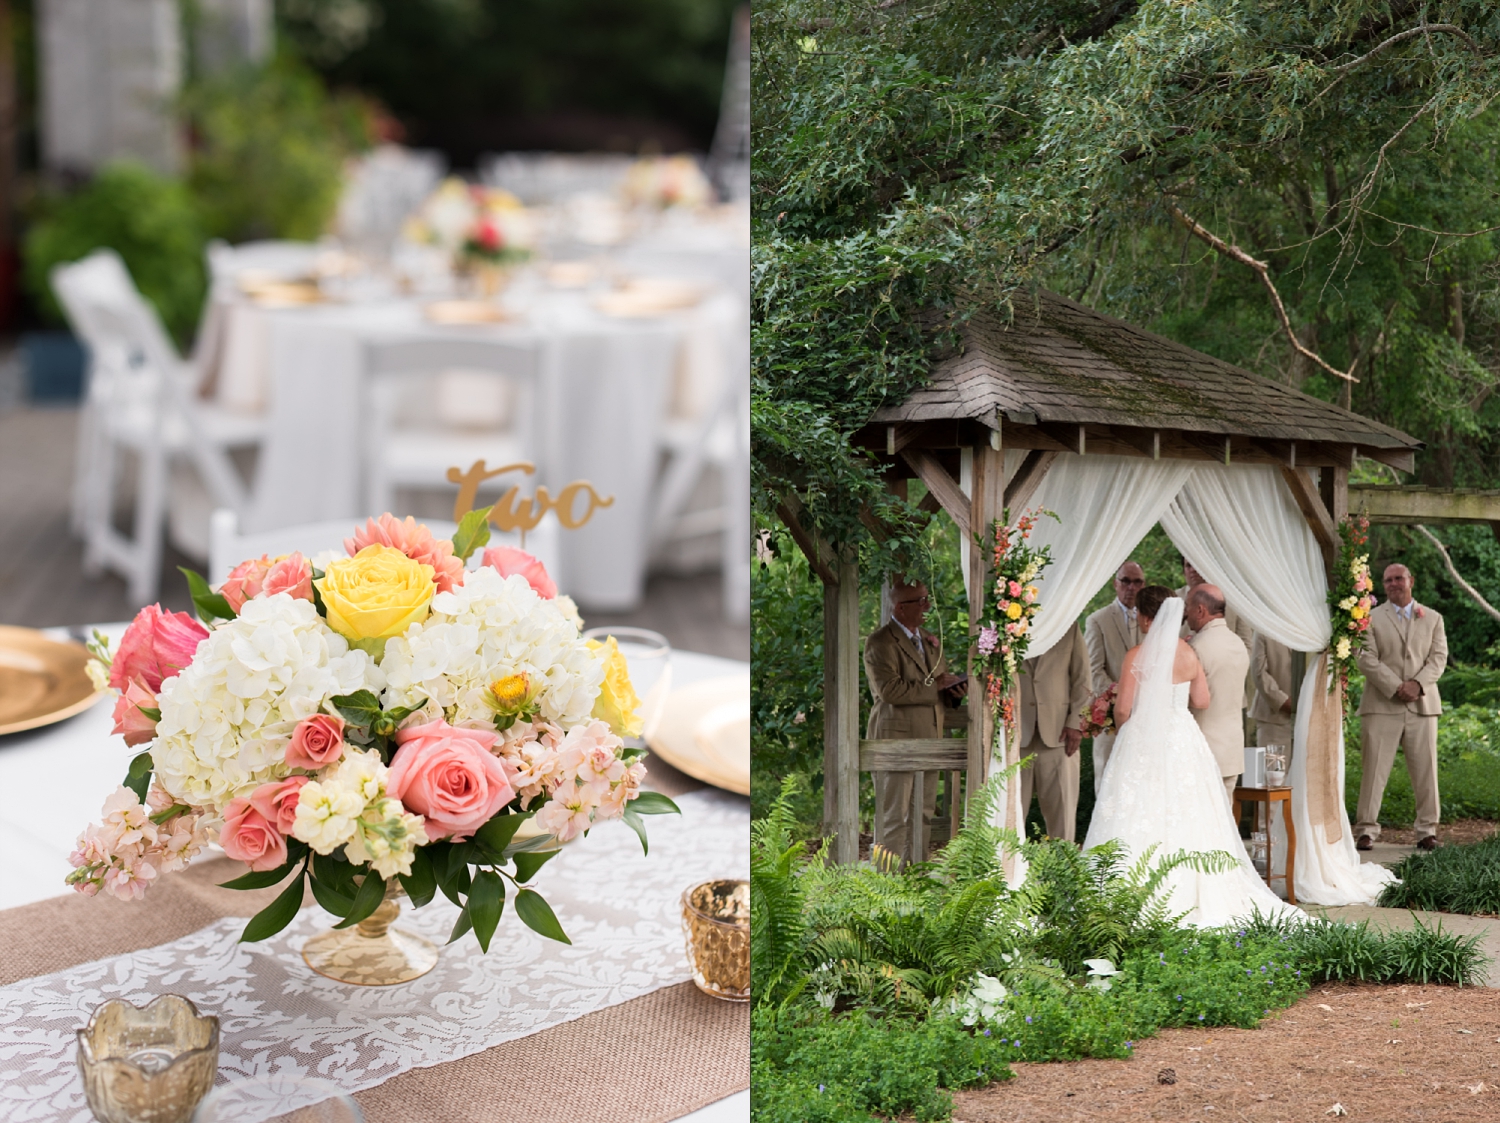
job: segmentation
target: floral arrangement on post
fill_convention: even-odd
[[[1083,738],[1091,738],[1116,731],[1114,708],[1118,691],[1118,683],[1111,683],[1104,691],[1092,700],[1079,714]]]
[[[1367,549],[1369,522],[1364,516],[1352,516],[1341,521],[1339,528],[1341,546],[1334,584],[1329,593],[1332,637],[1330,644],[1330,655],[1344,706],[1348,706],[1348,685],[1349,671],[1365,641],[1364,636],[1370,626],[1370,613],[1375,606],[1374,587],[1368,563]]]
[[[78,892],[138,899],[159,875],[180,869],[211,840],[251,869],[227,887],[252,890],[291,881],[246,927],[242,940],[267,939],[295,918],[308,883],[319,903],[349,927],[369,917],[397,883],[419,908],[441,892],[462,909],[449,942],[471,929],[486,951],[510,891],[520,920],[544,936],[569,942],[549,905],[526,881],[564,844],[609,818],[623,818],[647,844],[641,815],[676,812],[669,798],[641,790],[644,749],[625,747],[638,702],[619,648],[584,641],[577,612],[533,557],[506,547],[485,550],[479,569],[466,570],[465,561],[488,541],[487,509],[466,514],[452,540],[439,540],[412,519],[372,518],[345,543],[347,555],[317,569],[301,554],[245,561],[213,592],[201,576],[185,570],[200,621],[150,605],[137,616],[114,653],[97,633],[89,666],[95,681],[119,691],[114,729],[140,751],[97,823],[81,834],[68,881]]]
[[[994,581],[986,591],[984,617],[976,642],[976,664],[984,675],[986,698],[998,723],[1002,719],[1007,730],[1013,729],[1014,719],[1012,692],[1030,641],[1031,620],[1039,610],[1035,581],[1050,561],[1050,547],[1037,551],[1028,545],[1029,535],[1042,514],[1057,518],[1054,512],[1038,509],[1023,513],[1012,530],[1007,509],[991,530],[992,540],[979,546],[992,550]]]

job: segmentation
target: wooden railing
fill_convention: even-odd
[[[937,774],[948,774],[946,809],[947,836],[951,837],[959,807],[959,778],[968,768],[968,741],[957,738],[863,740],[859,741],[858,768],[861,773],[915,772],[912,794],[910,852],[900,857],[907,860],[922,860],[927,854],[931,841],[924,814],[926,774],[932,774],[932,783],[937,783]],[[841,823],[840,834],[847,829],[857,837],[858,823]]]

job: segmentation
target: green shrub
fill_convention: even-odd
[[[1417,852],[1404,859],[1392,870],[1401,881],[1385,887],[1380,898],[1381,906],[1467,914],[1500,914],[1500,837],[1492,837],[1471,845],[1450,845],[1429,853]]]
[[[1258,919],[1247,925],[1247,933],[1258,938],[1277,938],[1289,959],[1298,963],[1309,983],[1361,981],[1383,983],[1414,983],[1464,986],[1477,984],[1489,962],[1479,949],[1479,935],[1465,937],[1443,931],[1440,923],[1430,929],[1417,920],[1412,930],[1384,930],[1371,927],[1368,922],[1350,924],[1322,919],[1295,925],[1287,921],[1267,921]]]
[[[1500,820],[1500,716],[1478,706],[1466,704],[1444,714],[1439,720],[1438,777],[1442,822],[1471,818]],[[1415,800],[1403,753],[1397,753],[1386,787],[1379,815],[1381,825],[1403,827],[1411,825],[1415,817]],[[1345,724],[1346,807],[1351,823],[1357,822],[1357,803],[1362,774],[1359,717],[1353,714]]]
[[[102,247],[119,252],[140,291],[155,307],[169,330],[181,344],[190,338],[200,312],[206,288],[204,253],[205,238],[191,197],[180,183],[136,165],[118,163],[103,170],[90,184],[71,194],[43,199],[23,246],[25,282],[44,317],[61,320],[61,311],[51,291],[49,273],[55,265],[75,261]]]
[[[1012,1077],[998,1039],[973,1033],[951,1019],[909,1020],[878,1020],[861,1013],[833,1018],[807,1011],[796,1017],[758,1008],[752,1020],[752,1119],[759,1123],[872,1123],[872,1116],[893,1117],[909,1113],[918,1120],[945,1120],[951,1116],[951,1098],[943,1089],[975,1087]]]

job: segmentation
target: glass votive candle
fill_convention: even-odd
[[[682,908],[688,960],[696,985],[707,994],[727,1001],[748,1001],[750,994],[750,927],[749,882],[744,880],[714,880],[696,885],[683,892]]]
[[[86,1027],[77,1031],[78,1057],[86,1098],[94,1117],[104,1123],[186,1123],[214,1081],[218,1066],[219,1024],[217,1017],[200,1015],[191,1000],[170,994],[158,997],[143,1008],[115,999],[96,1009]]]

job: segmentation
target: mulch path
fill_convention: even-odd
[[[1440,823],[1437,830],[1439,844],[1467,844],[1480,841],[1496,833],[1500,828],[1500,823],[1484,820],[1460,820],[1449,823]],[[1402,845],[1414,845],[1416,841],[1415,831],[1410,828],[1388,828],[1382,827],[1380,842]]]
[[[1339,1103],[1350,1121],[1465,1123],[1500,1119],[1500,993],[1493,989],[1408,986],[1330,985],[1313,989],[1294,1006],[1265,1020],[1258,1029],[1171,1029],[1138,1044],[1133,1059],[1014,1064],[1015,1079],[988,1088],[955,1094],[954,1123],[1065,1123],[1101,1120],[1123,1123],[1164,1120],[1212,1123],[1310,1123],[1338,1118],[1331,1110]],[[1159,1083],[1158,1073],[1173,1069],[1175,1084]]]

